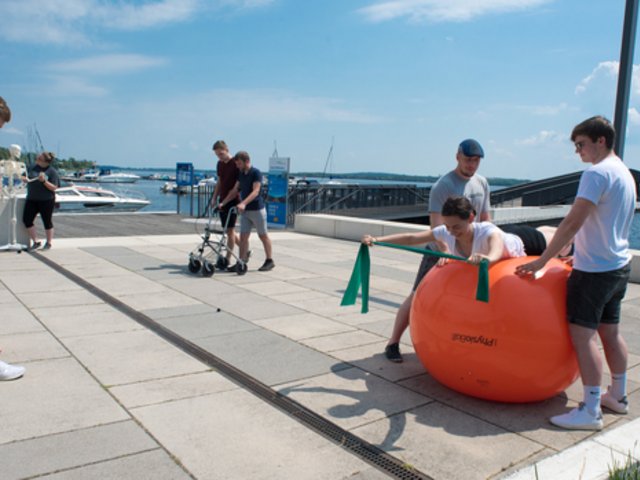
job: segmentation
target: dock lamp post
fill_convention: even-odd
[[[614,150],[619,157],[623,158],[625,142],[630,92],[633,69],[634,48],[635,43],[637,24],[639,0],[627,0],[626,4],[623,29],[618,80],[614,120],[614,128],[617,133],[615,140]]]

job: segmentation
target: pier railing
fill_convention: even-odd
[[[429,187],[417,187],[413,185],[384,185],[374,184],[370,185],[352,184],[314,184],[310,185],[290,185],[288,191],[288,208],[287,225],[293,225],[296,213],[339,213],[343,215],[346,211],[365,208],[380,209],[392,207],[408,207],[428,204]],[[189,215],[199,217],[207,215],[207,207],[214,189],[214,185],[206,185],[191,193]],[[262,193],[265,200],[267,191],[265,186]]]

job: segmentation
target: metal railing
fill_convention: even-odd
[[[288,208],[287,225],[293,225],[296,213],[338,213],[342,210],[365,208],[377,208],[421,205],[428,203],[429,187],[418,187],[410,185],[381,185],[314,184],[310,185],[291,185],[288,189]],[[192,190],[182,197],[183,204],[189,204],[188,215],[196,217],[206,216],[207,207],[214,189],[214,185],[206,185]],[[267,200],[267,188],[263,186],[262,195]]]

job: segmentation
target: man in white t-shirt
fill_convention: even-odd
[[[516,274],[529,276],[539,270],[575,235],[575,248],[572,272],[567,283],[567,314],[570,334],[576,353],[584,390],[584,402],[568,413],[552,417],[549,422],[564,429],[599,430],[603,427],[601,406],[621,415],[628,412],[626,393],[627,347],[619,331],[621,302],[625,294],[631,268],[628,238],[636,203],[636,184],[629,170],[612,149],[616,131],[605,117],[597,116],[586,120],[574,128],[571,138],[583,162],[593,164],[582,173],[575,201],[569,213],[559,226],[554,238],[538,260],[517,267]],[[598,334],[602,343],[613,382],[605,393],[601,395],[603,362],[597,341]]]
[[[474,208],[477,221],[490,221],[489,207],[490,203],[488,182],[485,178],[477,173],[481,160],[484,156],[484,151],[479,142],[473,139],[466,139],[460,143],[456,155],[456,168],[440,178],[431,189],[429,197],[429,224],[432,229],[443,224],[441,212],[443,205],[449,197],[463,196],[469,199]],[[409,324],[410,309],[414,294],[422,279],[437,262],[437,258],[433,256],[424,256],[417,274],[412,291],[400,306],[397,312],[391,336],[385,348],[385,355],[388,360],[399,363],[403,361],[399,348],[400,339]],[[445,251],[446,245],[428,244],[427,249]]]

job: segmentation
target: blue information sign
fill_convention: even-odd
[[[194,171],[192,163],[176,163],[176,182],[177,186],[192,186],[194,182]]]

